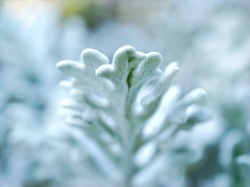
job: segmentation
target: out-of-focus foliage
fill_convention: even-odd
[[[98,186],[103,185],[107,182],[96,173],[96,166],[90,160],[81,143],[75,141],[73,137],[78,137],[78,133],[70,128],[64,126],[58,119],[57,110],[59,101],[65,93],[56,85],[61,78],[55,67],[55,63],[63,59],[69,59],[78,60],[80,52],[86,48],[93,48],[101,51],[111,58],[115,50],[122,45],[129,44],[143,52],[157,51],[163,55],[164,62],[176,61],[180,62],[181,72],[175,80],[183,89],[184,93],[195,87],[201,87],[208,91],[207,103],[214,114],[212,120],[207,123],[199,125],[187,133],[181,133],[175,142],[167,142],[166,147],[173,145],[174,152],[181,152],[185,156],[178,157],[171,154],[166,155],[170,163],[165,165],[165,171],[158,174],[156,179],[159,183],[169,177],[169,186],[234,187],[248,187],[250,145],[249,135],[250,115],[250,85],[249,81],[250,67],[250,25],[249,21],[250,7],[249,1],[240,0],[236,1],[133,1],[87,1],[49,1],[43,0],[31,1],[27,0],[21,1],[10,0],[1,2],[0,17],[0,162],[0,185],[5,187],[36,186]],[[163,69],[168,64],[162,63]],[[187,148],[194,150],[190,152]]]
[[[110,1],[110,2],[102,0],[87,0],[83,1],[60,1],[60,6],[62,6],[62,17],[63,19],[67,19],[71,17],[76,15],[82,18],[83,18],[84,21],[87,27],[92,30],[98,27],[101,27],[104,22],[112,20],[116,18],[116,14],[117,10],[116,11],[117,5],[116,7],[117,3],[116,1]]]

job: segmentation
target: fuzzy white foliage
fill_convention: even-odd
[[[207,112],[201,108],[193,105],[203,100],[206,94],[204,90],[200,89],[195,89],[177,102],[178,97],[172,101],[167,113],[159,110],[164,104],[166,94],[170,87],[172,81],[179,69],[177,62],[170,63],[163,72],[160,68],[163,59],[160,54],[156,52],[151,52],[146,54],[136,51],[134,47],[130,46],[124,46],[116,51],[111,64],[107,57],[101,53],[93,49],[85,49],[81,55],[81,62],[77,62],[68,60],[62,61],[57,64],[57,68],[66,75],[72,78],[68,81],[63,81],[63,85],[70,88],[70,97],[62,101],[62,106],[74,110],[64,115],[66,123],[79,127],[88,141],[85,141],[86,150],[91,156],[101,172],[109,179],[114,182],[127,187],[135,185],[140,185],[144,186],[147,184],[141,184],[139,172],[148,170],[151,178],[162,169],[160,164],[151,167],[151,164],[164,154],[167,150],[161,147],[168,138],[176,134],[179,130],[191,128],[194,124],[199,123],[207,119]],[[146,133],[148,126],[154,127],[157,123],[158,128],[154,131]],[[161,120],[159,120],[157,116],[161,116]]]

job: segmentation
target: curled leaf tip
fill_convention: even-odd
[[[82,70],[83,72],[84,66],[84,64],[78,62],[67,60],[63,60],[65,61],[61,61],[56,64],[57,69],[58,69],[62,72],[69,75],[79,74]]]
[[[88,64],[88,66],[95,68],[96,68],[101,65],[103,64],[107,64],[109,63],[109,59],[105,55],[98,51],[94,49],[86,48],[88,49],[83,50],[81,54],[81,58],[84,64]]]
[[[205,90],[200,88],[196,88],[198,89],[193,90],[193,92],[192,92],[195,98],[196,96],[197,100],[202,100],[206,98],[207,94]]]

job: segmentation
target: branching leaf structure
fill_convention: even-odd
[[[170,87],[172,81],[179,69],[177,62],[170,63],[163,72],[160,68],[163,59],[160,54],[156,52],[151,52],[146,54],[139,52],[132,46],[123,46],[115,52],[112,62],[103,54],[93,49],[85,49],[81,55],[81,62],[77,62],[68,60],[62,61],[57,64],[57,68],[63,73],[72,78],[68,81],[63,81],[62,84],[70,89],[70,97],[62,101],[62,106],[70,109],[74,112],[69,112],[65,117],[65,122],[79,128],[91,143],[91,147],[86,141],[86,150],[96,164],[100,172],[110,180],[120,184],[120,186],[129,187],[134,186],[134,179],[139,172],[147,167],[151,163],[146,163],[143,165],[138,164],[135,159],[139,151],[149,143],[154,141],[156,148],[150,161],[166,151],[160,149],[162,142],[166,141],[166,137],[162,137],[166,131],[169,131],[170,136],[182,129],[186,129],[190,128],[195,124],[208,119],[202,108],[197,107],[191,111],[187,112],[187,108],[203,99],[206,94],[204,90],[200,89],[196,89],[176,103],[168,114],[161,114],[164,116],[158,130],[148,135],[144,132],[149,120],[153,118],[162,101],[162,99]],[[156,119],[152,122],[157,123]]]

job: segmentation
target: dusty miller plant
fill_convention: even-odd
[[[89,143],[86,142],[86,150],[97,167],[98,171],[110,181],[114,184],[118,184],[125,187],[138,186],[135,179],[139,173],[148,168],[161,155],[166,153],[167,149],[164,143],[181,129],[189,129],[195,124],[203,121],[207,118],[203,109],[193,105],[202,100],[206,94],[204,90],[200,89],[195,89],[178,101],[174,101],[170,111],[165,113],[161,113],[162,120],[159,120],[156,114],[162,102],[164,96],[169,88],[171,83],[179,68],[176,62],[170,63],[163,72],[160,68],[163,59],[160,54],[156,52],[151,52],[146,54],[137,51],[131,46],[124,46],[116,51],[111,64],[107,57],[101,53],[93,49],[85,49],[81,55],[81,62],[66,60],[62,61],[57,64],[57,68],[63,73],[72,78],[68,81],[62,81],[62,85],[70,88],[70,97],[63,100],[61,105],[72,110],[64,115],[65,122],[78,128],[82,135],[87,137]],[[142,163],[138,161],[148,153],[141,154],[139,153],[153,142],[153,148],[148,159]],[[146,133],[147,126],[155,129]]]

